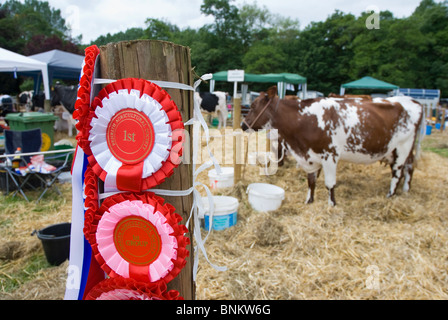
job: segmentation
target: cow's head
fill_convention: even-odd
[[[253,101],[251,105],[250,110],[246,117],[244,118],[241,126],[244,131],[251,129],[257,130],[262,129],[265,124],[271,119],[271,113],[270,109],[272,109],[274,104],[275,97],[277,96],[277,86],[272,86],[265,92],[260,92],[260,95]]]

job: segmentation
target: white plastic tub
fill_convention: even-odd
[[[235,225],[237,221],[237,212],[239,204],[238,199],[232,197],[226,196],[214,196],[213,199],[214,206],[214,210],[212,228],[214,230],[223,230],[230,227]],[[209,228],[210,219],[209,202],[207,197],[203,197],[202,202],[205,210],[203,218],[204,218],[204,227],[207,231]]]
[[[216,189],[232,187],[234,183],[234,168],[232,167],[221,167],[221,174],[217,173],[216,169],[213,169],[208,172],[209,182],[210,180],[210,188],[212,189]]]
[[[248,199],[250,204],[254,210],[259,211],[267,212],[268,211],[274,211],[280,208],[281,204],[285,197],[285,191],[281,188],[277,186],[269,184],[261,183],[254,183],[249,185],[246,191],[248,194]]]

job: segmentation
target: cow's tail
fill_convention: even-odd
[[[426,122],[424,116],[425,112],[424,108],[419,102],[415,101],[413,102],[417,104],[421,107],[421,115],[418,123],[416,126],[416,131],[414,143],[415,156],[414,157],[414,167],[417,167],[418,162],[421,156],[422,147],[421,146],[423,140],[426,133],[425,126]]]

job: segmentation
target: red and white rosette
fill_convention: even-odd
[[[84,205],[85,214],[84,215],[84,225],[83,232],[87,240],[89,240],[90,235],[95,216],[100,206],[98,194],[99,193],[98,186],[98,178],[95,174],[90,166],[87,166],[84,176]]]
[[[151,188],[161,183],[173,173],[173,169],[178,166],[182,152],[183,129],[184,127],[180,113],[168,93],[153,83],[140,79],[129,78],[118,80],[108,85],[100,91],[93,101],[91,107],[91,120],[84,130],[89,130],[89,147],[91,154],[88,159],[94,171],[105,183],[105,189],[137,192]]]
[[[100,52],[96,44],[85,48],[85,57],[82,64],[80,77],[77,95],[77,99],[75,103],[75,110],[73,114],[74,119],[78,120],[76,127],[78,131],[77,138],[76,136],[79,145],[87,154],[91,154],[88,151],[88,132],[86,132],[85,128],[89,120],[90,114],[90,106],[93,98],[92,93],[96,62]]]
[[[86,300],[183,300],[183,297],[179,297],[179,292],[175,290],[166,291],[166,286],[161,288],[160,286],[136,281],[136,280],[119,277],[117,278],[110,278],[100,282],[90,290],[85,299]]]
[[[168,204],[163,204],[164,200],[152,193],[145,193],[121,193],[105,199],[100,208],[96,211],[86,212],[86,221],[90,221],[90,233],[86,236],[91,245],[96,259],[103,270],[112,278],[118,277],[129,278],[144,282],[156,283],[160,282],[167,283],[177,276],[186,263],[185,258],[190,254],[186,248],[189,243],[189,239],[183,235],[188,231],[186,226],[177,224],[183,219],[174,212],[175,208]]]

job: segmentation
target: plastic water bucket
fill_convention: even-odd
[[[52,265],[58,266],[59,265],[69,258],[70,244],[71,223],[62,223],[49,226],[43,229],[37,231],[37,236],[41,241],[47,261]]]
[[[223,188],[232,187],[234,183],[234,168],[232,167],[221,167],[221,174],[217,173],[216,169],[213,169],[208,172],[208,175],[211,189],[218,189]]]
[[[235,225],[237,221],[237,212],[239,204],[238,199],[233,197],[225,196],[214,196],[213,199],[214,206],[214,210],[212,228],[214,230],[223,230]],[[207,197],[203,197],[202,202],[205,210],[203,218],[204,218],[204,228],[208,231],[210,224],[209,205],[209,201]]]
[[[254,183],[249,185],[246,191],[248,194],[248,199],[250,204],[254,210],[266,212],[267,211],[274,211],[278,209],[281,205],[285,197],[285,193],[284,189],[274,185],[262,183]]]
[[[432,126],[431,125],[427,125],[426,128],[426,135],[431,135],[432,130]]]

